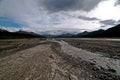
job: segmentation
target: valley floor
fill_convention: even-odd
[[[95,62],[96,59],[92,60],[94,62],[89,61],[89,57],[85,56],[88,54],[92,54],[89,56],[93,55],[93,52],[88,51],[93,49],[84,48],[84,50],[78,48],[82,48],[84,47],[75,48],[79,46],[77,46],[72,44],[70,44],[74,42],[74,40],[69,41],[69,39],[50,39],[46,40],[34,39],[25,39],[23,40],[0,40],[0,80],[120,80],[120,74],[116,72],[120,71],[120,70],[116,71],[116,69],[111,69],[115,67],[113,67],[108,69],[105,69],[102,65],[96,66],[97,65],[97,61]],[[118,67],[120,67],[119,58],[118,56],[117,59],[114,60],[119,63],[117,64],[119,65],[113,65]],[[116,57],[112,58],[107,56],[103,57],[102,58],[106,61],[106,57],[111,58],[109,59],[113,59]],[[119,40],[116,44],[120,44]],[[95,56],[96,58],[99,56]],[[101,57],[100,58],[99,60],[101,60]]]

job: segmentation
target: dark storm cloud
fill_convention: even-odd
[[[103,20],[105,21],[101,21],[99,22],[105,25],[115,25],[116,21],[114,20]]]
[[[0,2],[2,1],[4,0],[0,0]]]
[[[89,21],[100,20],[94,17],[90,17],[80,16],[77,18]]]
[[[120,22],[120,20],[117,21]]]
[[[98,5],[99,2],[103,0],[39,0],[39,4],[40,3],[39,5],[43,5],[42,6],[49,11],[54,12],[61,11],[76,10],[82,10],[89,11]]]
[[[105,26],[101,26],[101,28],[107,27]]]
[[[115,6],[120,5],[120,0],[117,0],[115,4]]]

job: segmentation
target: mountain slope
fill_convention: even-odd
[[[41,35],[33,32],[29,32],[20,30],[14,33],[17,33],[22,34],[35,36],[42,37],[44,36]]]
[[[90,32],[85,35],[82,35],[83,33],[77,35],[77,37],[112,37],[110,38],[115,37],[120,37],[120,24],[117,25],[117,26],[110,28],[106,30],[102,30],[102,29],[96,31]]]
[[[29,32],[24,33],[14,32],[10,32],[6,30],[2,29],[0,29],[0,39],[11,39],[24,38],[38,38],[36,37],[41,38],[42,38],[44,37],[39,35],[39,37],[36,33],[36,36],[34,32],[34,35],[30,34],[29,33]]]
[[[48,38],[54,37],[52,38],[57,37],[63,37],[67,38],[68,37],[72,37],[72,35],[75,35],[81,32],[81,30],[80,29],[66,28],[59,28],[61,29],[57,28],[59,29],[55,29],[47,30],[39,33],[42,35]]]
[[[120,24],[116,26],[108,29],[102,34],[106,37],[120,37]]]

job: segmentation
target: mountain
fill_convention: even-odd
[[[1,29],[0,28],[0,32],[9,32],[7,30]]]
[[[82,36],[89,37],[100,37],[104,36],[100,34],[105,33],[103,32],[106,31],[101,29],[96,31],[90,32],[87,34]]]
[[[101,35],[104,35],[106,37],[120,37],[120,24],[119,24],[116,26],[108,29]]]
[[[59,38],[70,38],[74,37],[75,38],[83,36],[89,34],[89,32],[85,31],[84,32],[77,34],[69,33],[65,33],[54,37]]]
[[[85,31],[83,32],[78,34],[73,37],[81,37],[89,34],[90,32]]]
[[[24,30],[20,30],[14,33],[17,33],[22,34],[35,36],[42,37],[44,37],[42,35],[32,32],[22,31]]]
[[[77,37],[112,37],[110,38],[115,37],[120,37],[120,24],[117,25],[117,26],[110,28],[106,30],[102,30],[102,29],[96,31],[90,32],[84,35],[80,35],[83,34],[83,33],[78,34]]]
[[[57,38],[55,37],[60,38],[78,38],[80,37],[91,38],[94,37],[92,38],[96,37],[97,38],[102,37],[100,38],[106,37],[110,38],[114,37],[112,38],[117,37],[115,38],[120,37],[120,24],[119,24],[114,27],[110,28],[106,30],[102,30],[102,29],[96,31],[90,32],[85,31],[81,33],[78,32],[82,32],[80,30],[70,29],[53,30],[46,31],[42,32],[39,34],[37,34],[33,32],[29,32],[20,30],[16,32],[10,32],[6,30],[2,29],[0,29],[0,39],[6,39],[21,38],[35,38],[39,37],[40,38],[44,38],[44,36],[50,38],[48,37],[53,37]]]
[[[63,28],[65,29],[60,29],[50,30],[44,31],[40,33],[42,35],[49,38],[54,37],[52,38],[57,37],[72,37],[70,36],[75,35],[79,33],[80,32],[82,32],[78,29],[69,29]]]
[[[15,32],[10,32],[6,30],[2,29],[0,29],[0,39],[12,39],[25,38],[45,38],[43,36],[39,35],[36,34],[36,36],[34,32],[34,34],[31,32],[24,32],[26,31],[21,32],[23,31],[19,32],[21,31]]]
[[[68,33],[64,33],[66,34],[63,34],[55,36],[55,38],[70,38],[76,35],[77,34]]]

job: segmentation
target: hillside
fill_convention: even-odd
[[[120,37],[120,24],[114,27],[110,28],[103,33],[104,36],[107,37]]]
[[[90,32],[85,35],[83,35],[83,33],[78,34],[76,37],[112,37],[110,38],[115,37],[120,37],[120,24],[116,26],[108,29],[107,30],[103,30],[101,29],[96,31]]]
[[[26,38],[45,38],[43,36],[35,34],[37,35],[34,34],[36,33],[30,32],[24,32],[26,31],[22,32],[18,31],[19,32],[10,32],[6,30],[2,29],[0,29],[0,39],[13,39]]]

